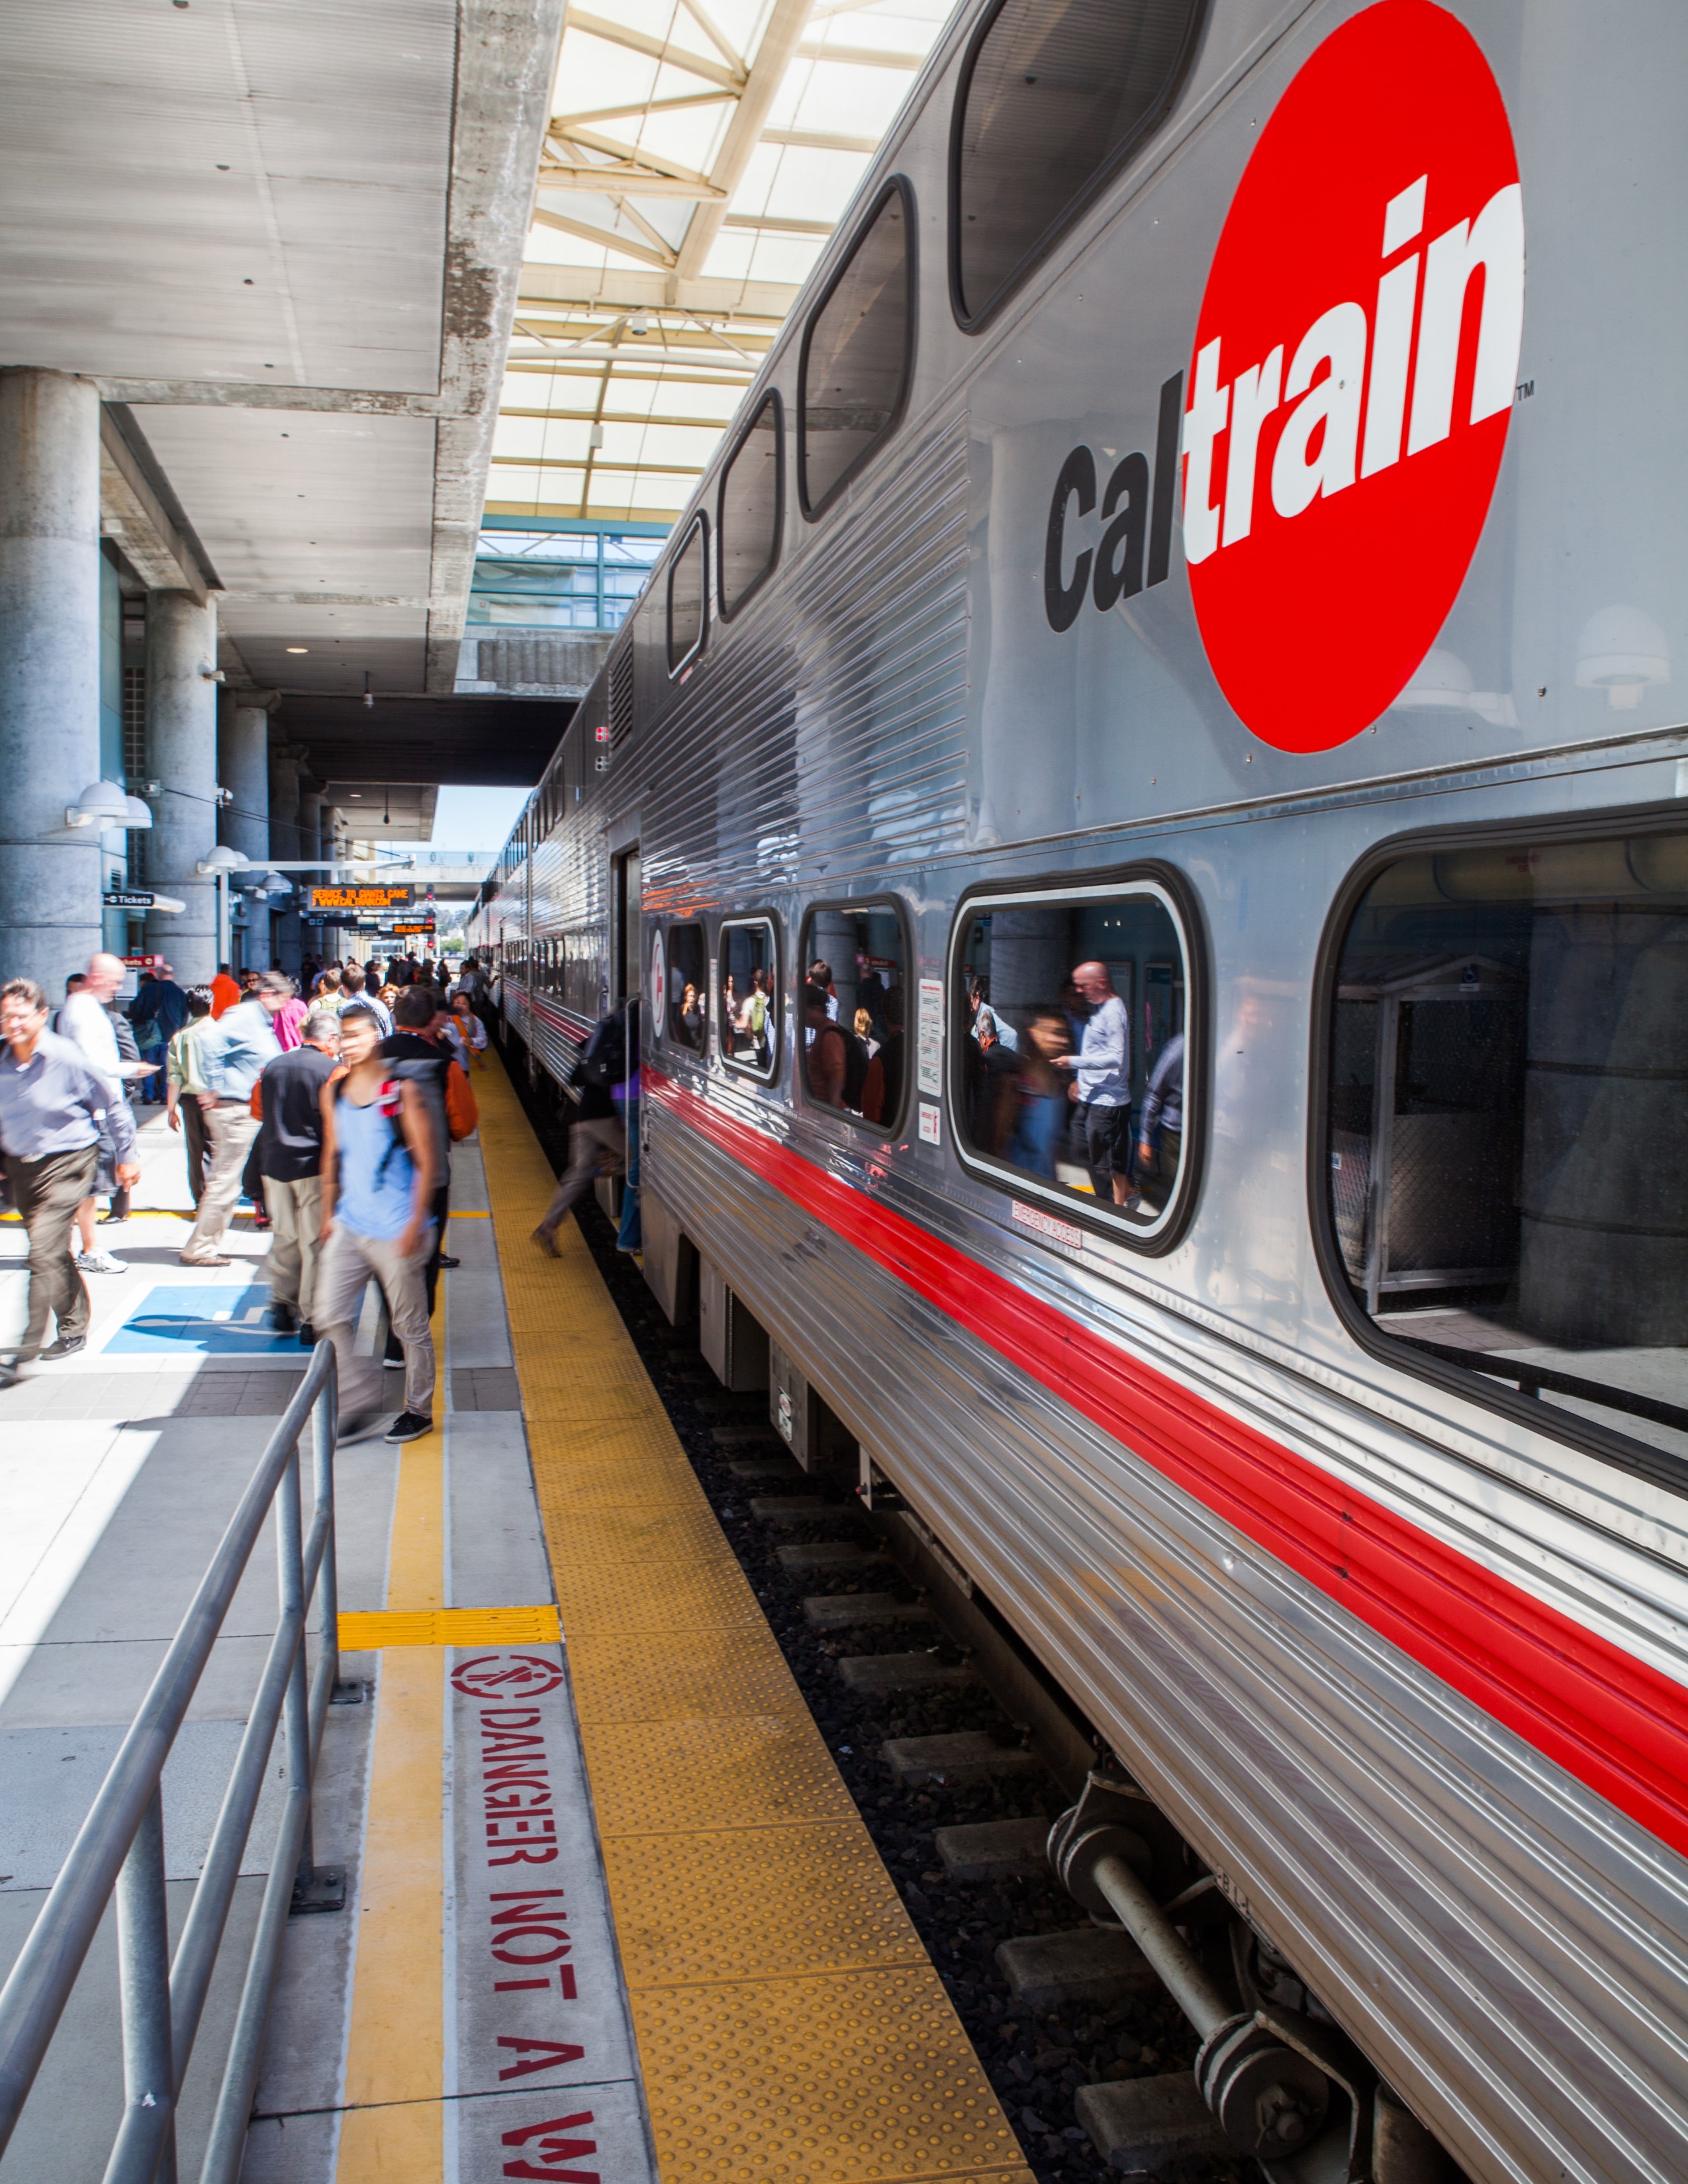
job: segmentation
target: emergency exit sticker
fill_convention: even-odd
[[[936,1105],[922,1100],[919,1105],[918,1131],[920,1141],[937,1146],[941,1143],[940,1120],[940,1110]]]
[[[919,983],[919,1013],[917,1059],[917,1082],[919,1092],[936,1096],[940,1095],[943,1040],[944,985],[941,980],[922,979]],[[923,1111],[920,1133],[924,1141],[938,1143],[935,1112],[929,1139]]]

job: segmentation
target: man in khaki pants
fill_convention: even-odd
[[[281,1051],[270,1021],[292,995],[293,982],[279,972],[261,973],[256,995],[231,1007],[198,1034],[197,1057],[208,1090],[200,1095],[212,1156],[193,1228],[179,1256],[181,1264],[218,1267],[231,1263],[221,1248],[242,1190],[243,1169],[260,1125],[251,1114],[251,1095],[264,1068]]]
[[[319,1006],[304,1019],[302,1045],[274,1059],[264,1068],[259,1089],[262,1117],[257,1151],[273,1241],[265,1268],[271,1292],[270,1323],[280,1332],[297,1331],[303,1347],[315,1345],[314,1309],[321,1214],[322,1090],[336,1071],[340,1020],[336,1011]]]

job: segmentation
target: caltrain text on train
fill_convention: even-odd
[[[1182,462],[1183,546],[1205,650],[1227,699],[1254,734],[1287,750],[1323,750],[1357,733],[1393,702],[1434,641],[1462,584],[1490,510],[1508,428],[1523,336],[1525,270],[1523,191],[1500,87],[1470,32],[1429,0],[1382,0],[1324,40],[1284,90],[1244,170],[1213,255],[1195,332],[1185,407],[1182,376],[1162,388],[1153,496],[1145,454],[1117,463],[1100,495],[1100,538],[1083,546],[1074,520],[1098,507],[1098,472],[1088,447],[1070,453],[1056,480],[1045,540],[1045,610],[1057,632],[1073,626],[1087,598],[1105,610],[1170,573],[1157,517],[1170,529],[1173,465]],[[1166,430],[1169,397],[1180,404],[1177,441]]]

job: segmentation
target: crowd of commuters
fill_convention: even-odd
[[[70,981],[55,1020],[39,986],[19,978],[0,987],[0,1139],[7,1193],[24,1224],[30,1248],[27,1322],[20,1343],[0,1357],[0,1383],[10,1383],[22,1363],[70,1357],[86,1347],[91,1306],[85,1273],[123,1273],[125,1262],[96,1247],[95,1221],[122,1223],[139,1170],[131,1094],[162,1095],[168,1127],[182,1137],[195,1220],[180,1254],[185,1266],[228,1266],[227,1234],[243,1196],[270,1237],[270,1324],[309,1348],[328,1338],[337,1354],[342,1440],[411,1440],[430,1431],[436,1368],[429,1323],[443,1255],[452,1144],[476,1126],[471,1076],[487,1045],[476,1007],[484,989],[472,958],[453,984],[445,962],[400,956],[364,963],[306,963],[298,981],[278,971],[234,972],[225,964],[208,986],[182,989],[163,964],[141,972],[128,1009],[118,1006],[126,967],[103,953]],[[354,1332],[370,1279],[385,1296],[391,1333],[384,1361],[358,1354]],[[382,1375],[387,1363],[404,1371],[404,1407],[389,1423]]]

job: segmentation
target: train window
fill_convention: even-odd
[[[771,1081],[777,1072],[780,1057],[780,994],[776,934],[772,920],[761,918],[723,922],[718,942],[720,988],[718,1013],[721,1059],[733,1067],[746,1070]]]
[[[818,908],[811,911],[804,928],[799,976],[805,1082],[810,1098],[889,1132],[900,1122],[908,1078],[908,1042],[912,1026],[905,983],[908,955],[900,911],[889,902]]]
[[[805,328],[799,376],[799,492],[805,514],[811,519],[818,515],[894,427],[907,391],[914,319],[914,265],[911,201],[906,183],[894,179],[881,194],[851,252]]]
[[[977,328],[1166,111],[1195,46],[1206,0],[1001,0],[976,33],[962,70],[951,138],[950,231],[952,302],[958,321],[967,330]]]
[[[707,519],[700,513],[694,521],[685,541],[670,567],[668,580],[666,652],[670,674],[677,674],[700,653],[704,644],[707,582]]]
[[[964,901],[955,931],[950,978],[951,1102],[959,1149],[970,1163],[1010,1182],[1016,1193],[1078,1212],[1105,1212],[1123,1238],[1164,1250],[1173,1240],[1193,1196],[1195,1134],[1186,1127],[1186,1085],[1201,1082],[1191,1046],[1200,1027],[1192,1003],[1192,916],[1174,875],[1156,870],[1078,889],[974,896]]]
[[[667,1004],[665,1011],[669,1037],[677,1044],[701,1053],[707,1043],[708,995],[707,958],[704,928],[699,923],[671,925],[667,934]]]
[[[717,502],[716,538],[718,602],[723,620],[729,620],[747,602],[771,571],[778,554],[783,522],[783,406],[778,392],[770,391],[729,457],[722,474]]]
[[[1373,868],[1337,941],[1324,1006],[1324,1252],[1331,1284],[1364,1336],[1387,1338],[1389,1355],[1456,1368],[1468,1386],[1507,1390],[1535,1422],[1574,1435],[1588,1423],[1679,1457],[1688,1454],[1688,1136],[1681,1098],[1688,1077],[1688,832],[1635,827],[1622,834],[1562,834],[1419,850]]]

